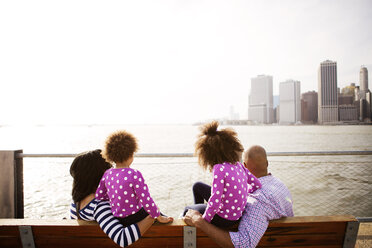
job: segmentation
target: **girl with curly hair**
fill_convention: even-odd
[[[118,218],[123,225],[129,225],[144,219],[149,215],[162,223],[167,223],[173,221],[173,218],[161,215],[157,206],[150,195],[148,187],[140,171],[130,168],[134,158],[134,154],[138,149],[136,138],[131,133],[124,131],[118,131],[111,134],[106,140],[104,150],[102,154],[107,162],[114,164],[114,168],[108,169],[103,175],[96,192],[96,198],[100,200],[109,200],[110,202],[113,215]]]
[[[73,179],[72,194],[72,199],[73,201],[70,206],[70,219],[81,219],[87,221],[97,221],[102,230],[117,244],[122,247],[126,247],[137,241],[153,223],[154,219],[149,216],[139,222],[124,226],[113,216],[109,201],[101,201],[95,198],[95,192],[102,176],[107,169],[111,168],[111,165],[104,160],[101,155],[101,150],[97,149],[96,150],[85,152],[78,155],[73,161],[70,168],[70,173]],[[111,230],[117,230],[114,232]]]
[[[232,129],[226,128],[218,131],[219,122],[214,121],[201,127],[201,132],[195,146],[195,150],[200,166],[213,172],[213,180],[212,187],[200,182],[194,184],[193,189],[195,204],[204,204],[203,212],[203,218],[207,221],[219,227],[225,228],[230,227],[238,223],[247,202],[248,195],[262,186],[255,176],[249,172],[241,162],[241,157],[244,150],[242,145],[237,137],[237,133]],[[204,201],[208,201],[205,206]],[[185,214],[188,208],[185,209]],[[200,205],[198,209],[200,212]]]

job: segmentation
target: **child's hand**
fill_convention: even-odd
[[[161,216],[157,217],[157,221],[161,223],[169,223],[173,222],[173,218],[171,217],[163,216],[159,215]]]

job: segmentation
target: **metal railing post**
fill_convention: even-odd
[[[21,158],[16,154],[21,154],[24,152],[21,150],[12,150],[8,151],[0,151],[0,192],[0,218],[24,218],[24,207],[23,184],[23,158]]]

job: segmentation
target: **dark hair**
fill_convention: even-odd
[[[107,169],[111,168],[111,164],[104,160],[101,154],[101,150],[95,150],[79,154],[73,161],[70,168],[70,173],[73,178],[72,194],[72,198],[74,202],[79,202],[91,193],[95,193],[102,176]]]
[[[105,144],[105,148],[102,154],[105,159],[110,163],[115,162],[122,162],[127,160],[134,155],[134,154],[138,149],[137,141],[135,137],[130,133],[123,130],[112,133],[107,137]]]
[[[211,170],[215,164],[220,164],[224,162],[235,163],[240,161],[242,152],[244,151],[243,147],[237,137],[237,133],[233,129],[227,128],[221,130],[217,130],[219,123],[216,121],[206,124],[200,128],[201,132],[195,145],[195,153],[198,157],[199,164],[205,169]]]

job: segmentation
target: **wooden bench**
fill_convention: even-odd
[[[4,248],[9,247],[38,247],[36,248],[49,247],[118,247],[115,243],[110,240],[101,230],[95,222],[89,222],[74,220],[41,220],[19,219],[0,219],[0,247]],[[309,217],[294,217],[271,221],[265,234],[257,247],[354,247],[355,245],[359,223],[353,216],[313,216]],[[216,243],[210,239],[200,230],[186,226],[182,220],[176,220],[171,224],[161,224],[155,223],[140,240],[135,243],[130,247],[217,247]]]

